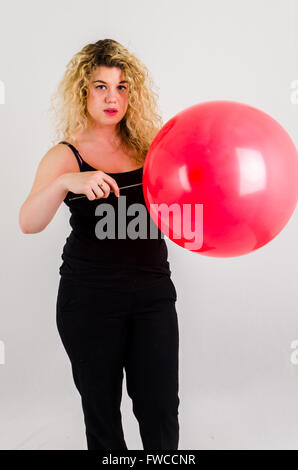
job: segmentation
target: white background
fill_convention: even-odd
[[[68,208],[62,204],[53,220],[42,233],[31,235],[22,233],[18,225],[18,212],[31,187],[38,163],[50,146],[51,130],[47,114],[50,96],[60,80],[70,58],[86,44],[105,38],[113,38],[132,50],[148,67],[159,90],[159,105],[164,122],[186,107],[208,100],[227,99],[247,103],[268,113],[286,129],[297,146],[298,136],[298,105],[291,101],[291,83],[298,78],[298,2],[289,0],[157,0],[148,2],[132,0],[102,1],[52,0],[48,1],[1,1],[0,28],[0,78],[5,86],[5,103],[0,105],[1,133],[1,210],[2,216],[1,243],[1,314],[0,337],[5,346],[5,363],[0,365],[1,396],[0,405],[0,449],[86,449],[80,397],[73,383],[69,362],[56,328],[55,308],[62,248],[70,230]],[[180,331],[180,432],[179,449],[298,449],[298,366],[291,362],[291,344],[298,336],[297,280],[298,276],[297,254],[298,213],[296,209],[288,224],[273,241],[251,254],[234,258],[212,258],[189,252],[167,239],[172,275],[178,294],[177,307]],[[123,426],[128,449],[142,449],[138,424],[133,414],[124,376],[122,409]]]

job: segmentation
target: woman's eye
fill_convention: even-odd
[[[97,86],[96,87],[96,88],[105,87],[105,85],[99,85]],[[126,89],[126,87],[125,86],[121,86],[121,85],[117,88],[122,88]]]

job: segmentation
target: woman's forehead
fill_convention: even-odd
[[[97,66],[93,71],[91,75],[91,79],[94,80],[100,79],[107,82],[108,83],[118,82],[125,79],[125,75],[123,71],[118,67]]]

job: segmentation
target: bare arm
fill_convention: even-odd
[[[79,167],[77,162],[69,148],[60,144],[58,144],[53,147],[44,155],[39,164],[37,169],[35,179],[31,191],[20,209],[19,216],[19,224],[22,232],[30,234],[40,232],[45,229],[52,219],[63,201],[68,191],[65,181],[65,174],[72,172],[79,172]]]

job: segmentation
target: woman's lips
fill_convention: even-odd
[[[113,115],[111,114],[115,114],[119,111],[115,110],[117,111],[112,111],[104,110],[105,113],[109,114]]]

